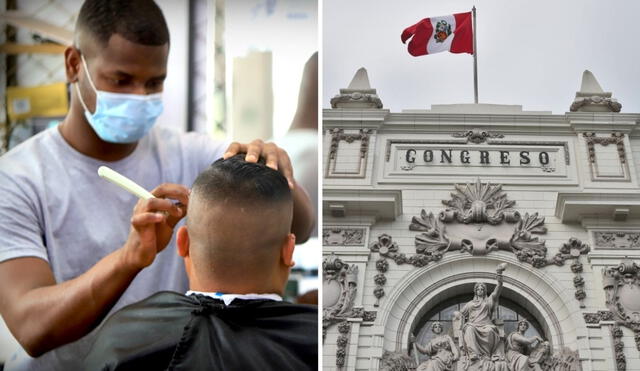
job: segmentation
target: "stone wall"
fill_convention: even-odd
[[[446,116],[388,114],[385,110],[334,110],[325,110],[324,147],[325,178],[324,227],[326,236],[333,236],[324,245],[325,257],[333,253],[348,264],[355,264],[360,268],[354,306],[376,313],[374,321],[365,321],[361,318],[342,319],[350,324],[348,333],[341,333],[335,324],[328,327],[323,348],[324,369],[370,370],[380,368],[384,352],[396,352],[394,362],[401,364],[409,346],[409,334],[416,319],[449,293],[458,293],[476,281],[493,283],[496,265],[506,262],[504,294],[534,314],[545,327],[545,335],[557,351],[564,347],[578,352],[582,370],[612,370],[617,367],[614,341],[622,341],[627,370],[640,369],[640,362],[634,331],[621,325],[622,337],[614,337],[613,322],[605,320],[587,325],[583,315],[607,310],[602,274],[603,269],[618,265],[624,256],[640,261],[640,247],[626,246],[631,235],[640,230],[640,221],[635,206],[631,205],[625,215],[616,221],[613,216],[622,206],[604,202],[573,201],[586,192],[596,201],[621,193],[639,192],[640,141],[631,135],[633,126],[599,124],[602,118],[580,114],[505,117],[465,116],[465,125],[452,119],[448,123]],[[441,259],[417,261],[416,236],[422,232],[408,229],[414,217],[421,218],[422,211],[436,215],[449,207],[442,203],[451,199],[457,185],[478,182],[503,185],[501,190],[521,216],[537,213],[547,231],[534,235],[545,242],[547,263],[536,266],[530,261],[524,261],[507,249],[476,255],[459,250],[445,252]],[[448,170],[433,167],[433,174],[412,176],[396,175],[388,168],[390,140],[433,142],[451,140],[453,133],[476,127],[504,135],[499,140],[515,142],[567,142],[557,149],[556,161],[564,161],[563,150],[569,155],[564,170],[529,176],[500,174],[491,169],[486,176],[471,176],[460,166],[449,176],[444,175]],[[364,228],[359,247],[341,245],[340,229]],[[355,137],[370,129],[365,154],[357,138],[345,145],[335,140],[335,128]],[[385,205],[395,202],[401,212],[395,213],[371,211],[368,202],[390,211]],[[371,198],[372,192],[388,193],[399,190],[401,195],[398,200]],[[351,176],[330,175],[328,164],[332,160],[336,169],[351,169]],[[371,248],[382,235],[387,235],[384,248]],[[490,238],[492,225],[476,223]],[[509,228],[515,228],[515,223],[500,222],[500,233]],[[604,139],[590,147],[589,140],[593,140],[585,132]],[[383,273],[376,264],[382,257],[388,267]],[[631,115],[623,120],[637,126],[638,117]],[[345,355],[344,362],[337,365],[335,356],[341,352]],[[617,143],[616,132],[624,132],[621,147]],[[348,343],[341,347],[339,336],[347,337]],[[620,147],[629,161],[621,162]],[[535,120],[549,124],[535,128]],[[366,119],[357,122],[348,118],[359,116]],[[364,173],[356,167],[366,162]],[[514,121],[527,121],[521,126],[513,125]],[[602,116],[613,121],[620,116]],[[590,156],[595,153],[596,168]]]

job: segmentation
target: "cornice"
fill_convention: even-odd
[[[594,132],[605,132],[616,131],[640,136],[640,114],[585,112],[568,112],[564,114],[465,114],[421,112],[398,112],[392,113],[387,109],[324,109],[323,114],[323,125],[326,130],[334,127],[351,128],[358,128],[367,127],[376,129],[379,133],[426,132],[436,133],[467,129],[473,127],[490,128],[505,134],[543,134],[548,135],[573,134],[586,131]]]
[[[586,218],[600,218],[606,220],[612,220],[616,217],[625,218],[617,220],[635,219],[640,218],[640,193],[636,190],[622,192],[559,192],[557,198],[555,216],[560,219],[563,223],[570,222],[581,222]]]

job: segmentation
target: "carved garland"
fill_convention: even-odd
[[[466,138],[467,142],[471,142],[477,144],[485,142],[489,138],[504,138],[503,134],[494,133],[476,128],[471,130],[461,132],[453,133],[451,137],[462,138]]]
[[[580,107],[587,105],[605,105],[613,112],[620,112],[622,105],[617,100],[612,98],[595,95],[590,97],[577,97],[571,105],[569,110],[572,112],[577,112]]]
[[[598,324],[602,321],[613,321],[614,317],[612,312],[603,310],[593,313],[583,313],[583,317],[585,321],[586,324]]]
[[[573,280],[574,286],[576,288],[575,297],[580,303],[580,307],[585,308],[584,299],[586,298],[585,283],[584,278],[580,275],[583,271],[583,265],[580,261],[580,256],[587,254],[590,250],[590,246],[575,238],[570,238],[570,240],[561,247],[560,251],[552,260],[555,265],[564,265],[564,262],[569,259],[573,259],[574,261],[571,265],[571,269],[575,276]]]
[[[616,132],[612,133],[610,137],[597,137],[594,132],[586,132],[582,134],[585,137],[587,146],[588,154],[588,158],[590,163],[595,163],[595,151],[594,144],[601,144],[602,146],[606,146],[610,144],[616,144],[617,148],[618,155],[622,164],[626,163],[626,157],[624,145],[624,133]]]
[[[347,143],[351,143],[357,140],[361,140],[360,153],[360,157],[363,158],[365,157],[368,150],[369,140],[369,136],[373,131],[370,129],[360,129],[358,134],[345,134],[343,128],[335,128],[328,131],[331,135],[331,142],[329,154],[329,159],[334,160],[336,156],[338,147],[340,141],[346,141]]]
[[[624,352],[624,344],[622,340],[623,334],[622,330],[617,324],[612,326],[611,327],[611,331],[613,342],[617,371],[626,371],[626,358]]]
[[[332,245],[351,246],[359,246],[364,245],[365,228],[355,228],[333,227],[323,228],[323,245],[326,246]]]
[[[348,344],[349,340],[349,336],[351,329],[351,324],[345,321],[338,324],[338,329],[339,335],[337,339],[336,361],[336,365],[340,370],[345,366],[347,353],[346,348]]]
[[[571,269],[575,275],[573,283],[576,290],[575,297],[583,308],[586,296],[585,281],[581,274],[584,269],[579,257],[590,252],[590,246],[573,237],[560,248],[558,253],[552,257],[547,257],[547,250],[544,240],[539,239],[535,234],[544,234],[547,230],[544,224],[544,218],[535,213],[522,215],[512,208],[516,203],[508,199],[501,186],[482,182],[478,179],[475,184],[463,186],[455,184],[456,192],[451,194],[451,199],[442,201],[447,208],[436,216],[432,213],[428,213],[423,209],[419,217],[413,217],[409,229],[422,232],[415,236],[416,255],[407,255],[399,252],[398,246],[389,234],[382,234],[370,246],[370,251],[380,253],[380,259],[375,263],[378,274],[374,275],[376,304],[378,306],[381,298],[385,295],[384,286],[387,280],[384,275],[389,266],[385,259],[392,259],[397,265],[410,264],[416,267],[423,267],[429,263],[441,260],[445,253],[457,250],[481,257],[495,250],[502,250],[514,253],[519,261],[531,264],[534,268],[542,268],[551,265],[563,266],[567,260],[574,260]],[[485,228],[503,228],[495,231],[503,234],[483,241],[473,241],[469,238],[453,238],[446,228],[447,224],[453,227],[468,226],[479,226],[478,230]],[[515,224],[512,230],[505,235],[505,224]],[[465,233],[473,233],[467,229]]]

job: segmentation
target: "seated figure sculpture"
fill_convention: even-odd
[[[432,326],[432,331],[436,336],[433,338],[423,347],[418,343],[414,342],[416,349],[420,352],[429,355],[429,359],[419,365],[416,371],[445,371],[452,370],[453,362],[457,360],[459,356],[458,350],[454,342],[450,336],[446,334],[442,335],[443,328],[440,322],[434,322]]]
[[[519,320],[517,330],[508,335],[506,345],[507,349],[506,358],[509,364],[510,371],[543,371],[539,363],[548,351],[549,345],[539,336],[530,337],[530,338],[525,337],[525,333],[529,327],[529,323],[525,320]]]
[[[281,300],[292,265],[295,237],[290,231],[293,208],[292,196],[286,179],[278,172],[261,163],[247,163],[243,154],[224,160],[220,159],[200,174],[193,185],[189,199],[186,225],[177,230],[177,252],[183,258],[191,290],[187,293],[161,292],[124,308],[110,316],[98,331],[94,345],[84,361],[84,370],[318,370],[317,306],[292,304]]]

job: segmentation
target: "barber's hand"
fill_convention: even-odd
[[[257,162],[260,156],[264,157],[266,166],[278,171],[287,179],[290,189],[294,189],[295,185],[295,181],[293,175],[293,171],[290,159],[285,150],[270,142],[266,143],[260,139],[256,139],[248,144],[243,144],[236,142],[231,143],[222,157],[226,159],[240,153],[246,153],[245,161],[254,163]]]
[[[134,209],[131,221],[131,228],[128,240],[125,244],[125,259],[128,266],[137,269],[145,268],[153,262],[157,254],[165,248],[172,238],[174,227],[186,214],[189,197],[189,189],[183,185],[164,183],[150,192],[156,197],[148,200],[139,200]],[[176,199],[179,203],[175,204],[168,199]]]

